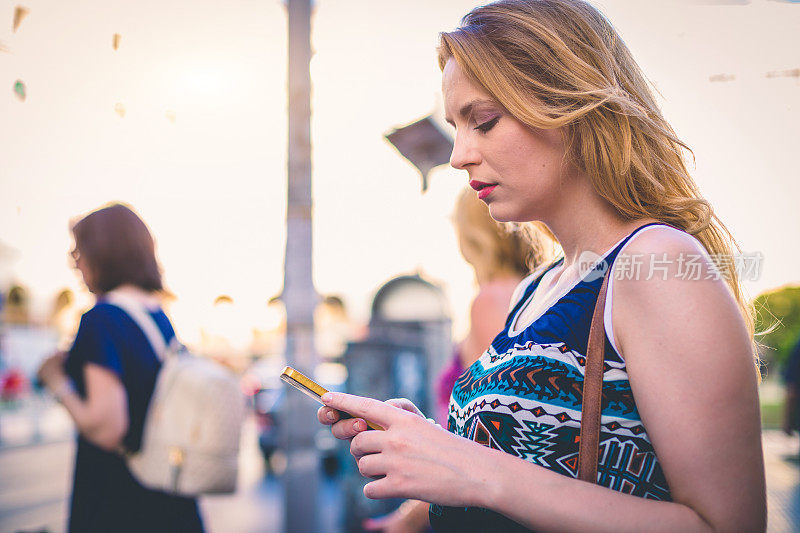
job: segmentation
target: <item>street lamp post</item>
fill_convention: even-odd
[[[311,55],[310,32],[311,0],[287,0],[288,22],[288,155],[287,230],[282,298],[286,311],[286,362],[311,376],[318,361],[313,338],[313,312],[319,298],[313,286],[312,269],[312,192],[310,122],[311,113],[310,100],[311,84],[309,66]],[[311,532],[319,530],[317,503],[319,480],[319,462],[314,440],[314,436],[317,429],[315,404],[303,395],[290,393],[286,395],[283,414],[284,439],[288,462],[284,477],[285,501],[285,515],[284,530],[288,532]]]

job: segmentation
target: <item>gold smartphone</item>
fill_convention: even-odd
[[[329,391],[299,371],[287,365],[280,374],[280,379],[318,402],[324,405],[321,399],[322,395]],[[384,428],[367,420],[366,423],[371,429],[378,430],[384,430]],[[342,419],[353,418],[350,414],[345,412],[339,411]]]

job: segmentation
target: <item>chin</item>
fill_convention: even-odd
[[[488,206],[490,215],[495,221],[503,223],[514,222],[524,222],[529,220],[520,213],[515,212],[507,207],[504,207],[493,202],[488,204]]]

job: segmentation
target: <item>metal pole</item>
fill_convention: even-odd
[[[319,298],[313,286],[312,269],[312,190],[310,124],[311,111],[310,102],[311,85],[309,67],[311,56],[310,32],[311,0],[287,0],[288,22],[288,167],[287,232],[282,299],[285,305],[287,322],[286,341],[286,363],[312,376],[317,360],[314,342],[313,312]],[[317,406],[303,395],[287,391],[284,413],[285,440],[288,463],[284,477],[285,501],[285,531],[291,533],[319,531],[318,511],[319,459],[314,439],[318,426],[315,413]]]

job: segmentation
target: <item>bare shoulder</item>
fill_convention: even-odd
[[[615,260],[612,274],[614,278],[613,327],[623,353],[626,345],[630,346],[634,337],[646,334],[648,339],[657,339],[664,335],[673,335],[672,343],[691,342],[708,335],[699,335],[701,330],[718,332],[720,336],[737,339],[746,344],[746,329],[737,304],[723,276],[717,270],[709,254],[697,239],[686,233],[669,227],[656,227],[636,236]]]
[[[615,286],[615,294],[624,293],[632,294],[644,291],[659,291],[681,284],[683,290],[691,291],[714,285],[724,287],[724,279],[716,272],[713,261],[704,247],[696,238],[685,232],[667,226],[657,226],[635,235],[623,249],[614,261],[612,273]],[[687,285],[681,283],[687,281],[700,282]]]
[[[507,308],[509,303],[520,288],[520,280],[511,278],[506,278],[495,280],[485,283],[480,289],[474,301],[494,306],[500,306]]]
[[[486,320],[494,317],[498,317],[504,320],[508,312],[509,304],[512,300],[512,296],[516,291],[516,282],[490,282],[481,287],[478,293],[474,299],[471,306],[471,318],[474,324],[476,320]]]
[[[661,254],[698,253],[708,255],[702,245],[695,237],[681,230],[667,226],[655,226],[646,229],[635,235],[624,249],[626,254]]]

